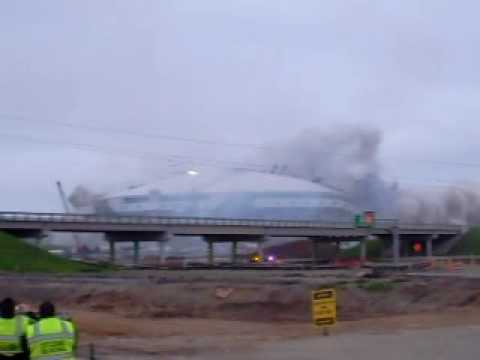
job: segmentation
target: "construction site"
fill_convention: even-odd
[[[359,261],[358,248],[341,249],[336,259],[315,270],[301,262],[294,266],[252,264],[247,267],[217,266],[213,268],[184,266],[178,263],[166,263],[159,267],[143,265],[129,269],[129,265],[70,261],[9,235],[1,235],[3,250],[0,256],[0,283],[4,293],[14,297],[25,306],[34,309],[40,299],[49,299],[56,304],[60,312],[72,318],[80,332],[79,358],[90,359],[187,359],[288,358],[288,346],[294,352],[310,349],[305,359],[315,358],[317,352],[327,347],[332,358],[345,359],[341,353],[356,347],[357,341],[346,347],[345,342],[357,339],[359,344],[378,341],[377,337],[416,336],[439,337],[443,331],[480,325],[480,259],[477,255],[478,230],[472,228],[456,245],[447,256],[403,258],[401,267],[383,266],[377,257],[375,241],[369,244],[371,257],[364,264]],[[338,322],[326,338],[321,329],[312,324],[311,291],[326,288],[336,289]],[[360,358],[367,358],[369,352],[363,349]],[[282,256],[286,250],[271,248]]]
[[[111,194],[98,194],[79,186],[68,195],[57,181],[57,192],[63,213],[0,212],[0,285],[5,294],[16,299],[23,309],[34,311],[41,301],[53,301],[61,315],[73,321],[79,334],[78,359],[274,359],[316,359],[325,351],[331,359],[346,360],[356,353],[359,360],[389,356],[392,360],[414,358],[420,352],[432,359],[440,352],[449,358],[463,352],[471,354],[480,331],[480,231],[476,224],[476,203],[466,201],[468,193],[449,190],[434,200],[426,195],[405,194],[373,175],[352,183],[349,192],[321,183],[271,171],[230,170],[226,171],[184,173],[151,185],[144,185]],[[336,294],[333,305],[319,319],[315,295],[319,290]],[[459,336],[464,343],[458,348]]]
[[[436,353],[435,339],[442,338],[446,345],[453,340],[450,334],[480,327],[480,233],[478,227],[467,225],[467,218],[476,209],[461,201],[463,194],[447,193],[431,221],[428,210],[412,220],[415,208],[399,190],[378,184],[369,177],[364,183],[355,183],[350,192],[283,174],[233,170],[178,175],[173,178],[111,194],[96,194],[79,186],[67,196],[60,181],[56,187],[64,213],[0,212],[0,272],[0,287],[26,309],[34,310],[40,301],[53,301],[61,314],[74,322],[80,335],[77,352],[79,359],[263,359],[268,358],[291,359],[301,352],[301,359],[316,359],[325,348],[332,359],[345,360],[352,353],[359,353],[358,359],[370,359],[378,352],[405,358],[402,342],[421,337],[425,340],[407,351]],[[336,292],[332,326],[318,326],[312,294],[323,289]],[[415,198],[418,205],[435,207],[429,199]],[[369,188],[381,193],[382,197],[362,196]],[[472,346],[473,329],[466,336],[466,349]],[[460,204],[455,213],[448,206],[453,198]],[[380,211],[359,211],[368,204]],[[384,218],[389,212],[397,214],[398,218]],[[459,212],[463,217],[460,222],[455,217]]]
[[[478,1],[257,0],[81,0],[0,1],[0,360],[156,360],[477,360],[480,331],[480,200],[479,123],[480,103]]]
[[[41,298],[48,298],[55,302],[60,310],[73,318],[80,332],[79,355],[88,359],[92,345],[97,359],[155,359],[161,356],[171,359],[238,358],[234,355],[254,358],[260,351],[274,351],[277,345],[290,343],[294,346],[298,340],[314,340],[321,351],[323,345],[338,341],[346,336],[385,334],[425,329],[480,325],[479,285],[480,265],[468,265],[456,270],[434,270],[435,276],[429,277],[433,272],[423,271],[412,274],[397,274],[372,277],[368,270],[296,272],[274,271],[227,271],[121,272],[113,274],[64,276],[60,275],[2,275],[0,280],[3,291],[28,304],[35,304]],[[312,289],[335,287],[338,292],[338,325],[333,328],[329,337],[323,337],[321,330],[312,325],[310,295]]]

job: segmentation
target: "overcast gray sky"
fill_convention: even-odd
[[[38,1],[13,0],[0,2],[0,116],[1,210],[60,210],[53,181],[61,178],[69,189],[79,183],[95,184],[102,188],[146,181],[168,174],[166,168],[195,166],[200,162],[223,166],[254,161],[255,148],[251,146],[227,146],[171,140],[176,137],[249,145],[270,143],[313,127],[330,128],[339,124],[363,124],[381,129],[383,133],[381,156],[386,178],[425,183],[475,181],[480,174],[480,166],[460,166],[453,163],[478,163],[480,125],[477,119],[480,108],[480,33],[478,23],[480,4],[476,1],[276,0],[127,0]],[[442,161],[446,164],[425,163],[418,160]]]

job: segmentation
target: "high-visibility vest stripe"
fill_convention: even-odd
[[[62,334],[56,334],[54,335],[42,335],[32,338],[29,339],[29,342],[33,344],[38,342],[54,340],[63,340],[67,338]],[[69,336],[68,340],[70,338]]]
[[[7,344],[7,347],[0,346],[0,355],[5,355],[9,356],[21,353],[22,352],[21,343],[21,338],[25,333],[25,317],[18,315],[15,318],[15,327],[12,335],[0,335],[0,341],[3,345]],[[15,350],[6,349],[10,346],[11,347],[16,347]]]
[[[44,356],[36,357],[36,359],[45,360],[74,360],[74,358],[69,352],[69,354],[50,356],[48,355]]]
[[[32,359],[39,360],[57,360],[74,359],[73,348],[73,344],[75,340],[74,331],[69,329],[69,325],[66,321],[56,318],[52,318],[48,319],[42,320],[30,326],[27,333],[27,338],[29,345]],[[45,331],[56,331],[54,332],[42,333],[42,327],[46,326]],[[53,346],[49,350],[41,349],[46,346],[46,347]],[[52,344],[52,342],[59,342],[59,344]],[[56,329],[61,326],[60,331]]]

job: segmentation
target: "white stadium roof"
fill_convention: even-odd
[[[112,198],[130,196],[140,196],[149,194],[154,192],[162,194],[175,194],[195,192],[214,193],[222,193],[283,192],[304,192],[327,193],[335,193],[336,191],[330,188],[304,180],[280,175],[247,171],[233,170],[232,171],[214,172],[199,172],[198,175],[189,175],[186,173],[152,183],[106,196]]]

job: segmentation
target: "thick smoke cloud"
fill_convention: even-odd
[[[347,201],[354,205],[358,211],[375,210],[380,218],[398,219],[405,223],[435,223],[476,224],[480,223],[480,190],[471,185],[445,187],[429,186],[425,188],[405,187],[385,180],[380,159],[383,134],[379,129],[370,127],[350,126],[339,126],[326,129],[316,128],[307,130],[288,140],[263,147],[255,160],[266,165],[271,173],[299,178],[321,184],[339,190]],[[77,211],[111,211],[102,200],[103,196],[87,186],[78,186],[69,197],[69,201]],[[232,215],[224,210],[214,216],[243,216],[242,204],[236,204],[234,199],[224,199],[230,208],[238,212]],[[192,216],[213,216],[209,214],[192,212]],[[209,183],[203,183],[197,190],[209,187]]]
[[[97,211],[99,205],[103,203],[101,200],[104,195],[94,191],[89,187],[85,185],[77,185],[68,197],[68,201],[73,207],[76,212],[82,212],[91,213]]]
[[[293,176],[320,182],[325,182],[342,188],[346,190],[354,186],[355,182],[367,175],[377,173],[379,168],[377,157],[378,149],[381,142],[381,133],[375,129],[350,128],[345,127],[326,130],[312,129],[303,132],[289,141],[269,147],[264,151],[269,162],[273,163],[273,170],[286,173]]]
[[[379,158],[383,136],[379,129],[360,127],[338,127],[327,129],[311,129],[300,134],[285,142],[269,146],[260,155],[266,163],[271,164],[271,171],[320,183],[343,191],[347,200],[354,204],[358,210],[376,210],[381,218],[398,218],[401,222],[424,223],[480,224],[480,190],[472,186],[430,187],[426,188],[401,187],[384,179]]]
[[[309,129],[288,141],[267,147],[261,155],[264,161],[271,165],[272,172],[296,177],[319,183],[343,191],[347,200],[358,206],[358,209],[379,211],[384,216],[393,216],[395,211],[396,186],[388,184],[381,178],[381,168],[378,157],[380,147],[382,140],[382,134],[378,129],[361,127],[349,127],[345,126],[327,129]]]

